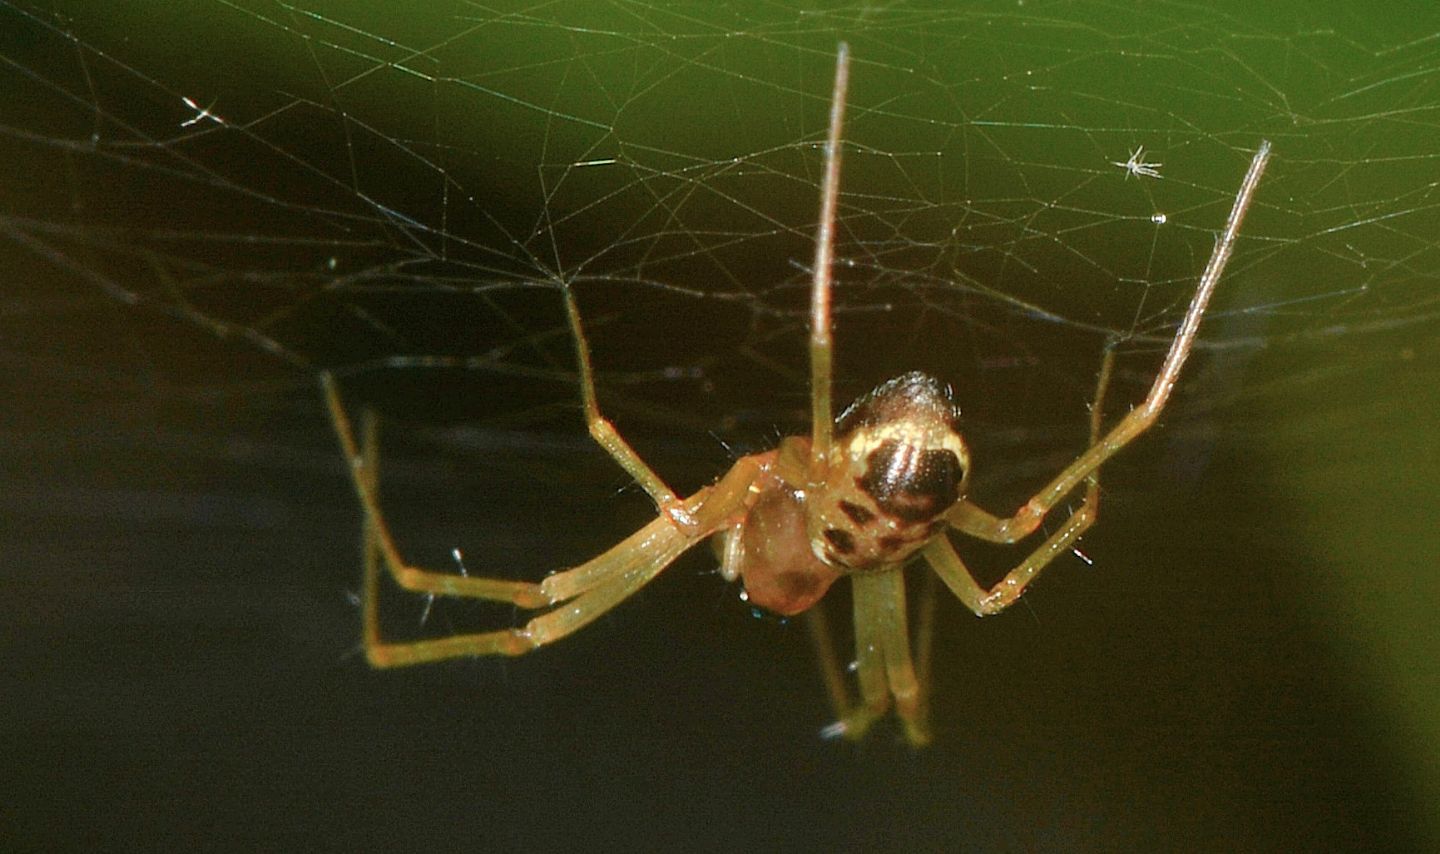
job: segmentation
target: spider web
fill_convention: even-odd
[[[790,423],[803,418],[803,311],[831,58],[840,35],[853,41],[856,60],[844,165],[837,296],[841,399],[909,366],[978,385],[975,398],[1015,397],[1016,369],[1071,372],[1079,399],[1105,339],[1155,351],[1169,336],[1231,201],[1249,150],[1269,136],[1278,152],[1201,348],[1252,351],[1303,340],[1351,351],[1386,330],[1434,324],[1435,184],[1414,180],[1433,160],[1433,41],[1329,9],[1239,17],[1164,5],[1133,15],[1089,4],[894,10],[872,17],[862,9],[561,4],[504,9],[457,3],[422,15],[271,3],[217,3],[196,9],[109,10],[5,4],[6,162],[2,227],[19,290],[6,315],[42,339],[122,305],[181,319],[221,340],[198,356],[106,368],[174,387],[296,377],[288,368],[324,366],[392,386],[471,374],[472,415],[524,421],[574,396],[555,287],[566,282],[579,292],[607,386],[635,385],[611,404],[671,424]],[[7,336],[12,357],[63,370],[67,357],[25,334]],[[112,354],[115,330],[92,328],[102,338],[74,344]],[[1124,166],[1141,146],[1158,179]],[[163,343],[129,337],[137,358]],[[197,50],[175,49],[177,32]]]
[[[610,2],[369,4],[248,0],[139,4],[0,2],[0,355],[7,365],[8,424],[20,431],[74,419],[75,400],[117,401],[148,413],[198,399],[285,419],[314,418],[314,372],[335,369],[350,395],[416,421],[464,421],[481,451],[586,446],[576,411],[573,357],[557,288],[574,287],[588,326],[605,409],[656,466],[687,491],[714,476],[734,454],[806,429],[805,313],[834,50],[843,38],[853,51],[836,251],[837,403],[890,376],[919,368],[955,385],[993,488],[1022,496],[1075,452],[1103,346],[1123,351],[1114,400],[1138,399],[1190,296],[1256,145],[1269,138],[1276,150],[1164,427],[1196,459],[1215,435],[1283,446],[1285,437],[1361,433],[1432,399],[1404,391],[1435,386],[1440,320],[1440,14],[1373,15],[1350,3],[1229,4],[1049,2],[947,4]],[[1330,456],[1290,457],[1283,501],[1341,502]],[[1433,443],[1434,411],[1424,410],[1395,448]],[[1318,533],[1337,555],[1356,520],[1348,515]],[[1400,372],[1415,378],[1409,387],[1373,381]]]

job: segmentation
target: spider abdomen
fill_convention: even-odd
[[[822,598],[840,574],[836,568],[824,562],[813,553],[806,535],[804,492],[778,482],[766,489],[762,489],[741,526],[729,536],[737,537],[733,571],[743,579],[747,596],[752,603],[778,614],[787,616],[805,611]]]
[[[852,405],[837,422],[836,446],[822,491],[812,497],[808,523],[813,551],[830,565],[850,571],[862,571],[905,560],[945,527],[941,516],[962,497],[970,457],[958,429],[958,413],[947,387],[920,372],[912,372],[884,383]]]

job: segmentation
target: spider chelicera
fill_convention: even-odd
[[[918,656],[912,659],[903,570],[917,555],[976,616],[995,614],[1010,606],[1055,557],[1068,551],[1098,516],[1098,467],[1155,421],[1171,393],[1270,155],[1270,144],[1262,140],[1148,397],[1106,432],[1101,432],[1101,400],[1110,377],[1113,349],[1103,359],[1091,415],[1089,448],[1009,517],[996,517],[968,500],[970,461],[949,387],[917,371],[892,379],[853,403],[836,421],[831,404],[831,274],[849,50],[842,43],[837,57],[813,270],[810,329],[812,427],[810,435],[785,438],[775,449],[741,458],[714,484],[679,498],[625,441],[599,410],[588,346],[573,293],[564,289],[565,308],[575,344],[583,406],[590,434],[654,499],[658,517],[596,558],[533,583],[458,575],[411,566],[400,555],[378,505],[376,420],[367,412],[358,443],[331,374],[322,374],[324,392],[364,515],[363,631],[366,656],[375,667],[403,666],[457,657],[524,654],[575,632],[625,600],[692,546],[718,535],[722,577],[742,581],[750,602],[781,615],[812,613],[816,638],[827,636],[815,605],[838,578],[851,577],[860,702],[852,705],[828,640],[820,642],[822,667],[838,719],[826,732],[857,739],[893,705],[911,744],[929,741],[926,701],[930,631],[922,623]],[[520,627],[404,642],[380,638],[377,602],[381,564],[399,586],[415,592],[498,601],[540,613]],[[1081,506],[998,583],[986,590],[973,578],[950,541],[948,528],[995,543],[1015,543],[1034,533],[1047,514],[1084,482]]]

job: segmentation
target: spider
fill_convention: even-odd
[[[742,457],[718,481],[686,497],[677,496],[601,414],[589,351],[574,293],[562,288],[567,321],[573,334],[584,413],[591,437],[654,499],[658,517],[589,562],[551,574],[538,583],[459,575],[412,566],[400,556],[378,502],[376,419],[367,412],[358,441],[331,374],[320,375],[324,394],[363,512],[364,566],[362,600],[364,647],[370,664],[384,669],[465,656],[519,656],[574,633],[628,598],[694,545],[716,536],[722,577],[741,581],[751,603],[782,615],[811,613],[814,638],[826,637],[821,609],[812,609],[837,579],[848,575],[852,586],[859,703],[850,703],[839,666],[827,642],[820,643],[822,670],[838,719],[825,733],[857,739],[893,706],[908,741],[917,746],[929,742],[926,683],[930,640],[927,616],[919,629],[919,656],[912,658],[903,568],[918,556],[976,616],[995,614],[1011,606],[1056,556],[1066,552],[1098,517],[1098,467],[1157,420],[1191,348],[1202,316],[1233,249],[1241,223],[1269,157],[1269,142],[1260,143],[1181,324],[1146,398],[1103,434],[1101,405],[1115,353],[1111,347],[1101,363],[1087,449],[1009,517],[994,516],[968,499],[970,454],[958,428],[958,409],[947,386],[917,371],[889,380],[856,401],[836,420],[832,412],[832,259],[848,70],[848,48],[841,44],[836,62],[811,289],[809,344],[812,419],[810,435],[785,437],[773,450]],[[500,601],[538,614],[519,627],[399,643],[380,636],[377,601],[381,566],[406,591]],[[995,586],[986,589],[974,579],[951,542],[948,529],[996,543],[1014,544],[1033,534],[1052,509],[1084,482],[1084,498],[1077,509]]]

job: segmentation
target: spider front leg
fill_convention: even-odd
[[[1240,228],[1270,156],[1270,141],[1261,141],[1248,169],[1203,274],[1148,395],[1101,439],[1094,439],[1089,448],[1009,518],[999,518],[964,500],[945,516],[951,527],[996,543],[1014,543],[1030,536],[1055,506],[1084,480],[1089,480],[1099,467],[1157,421],[1194,343],[1201,319],[1234,249]],[[980,606],[987,613],[1004,608],[1015,599],[1052,557],[1079,537],[1094,518],[1094,503],[1087,498],[1087,507],[1080,510],[1078,518],[1052,536],[1004,581],[995,602]],[[944,546],[935,546],[926,553],[943,577],[954,568]]]
[[[978,616],[995,614],[1016,602],[1024,590],[1055,557],[1069,549],[1098,518],[1099,496],[1099,470],[1098,466],[1085,477],[1086,488],[1082,506],[1067,518],[1065,524],[992,588],[986,590],[978,584],[948,539],[943,536],[937,537],[926,546],[922,553],[929,564],[963,604]],[[1103,358],[1090,418],[1090,443],[1092,447],[1098,442],[1103,416],[1104,399],[1112,376],[1115,351],[1112,347],[1107,349]],[[993,520],[993,524],[1004,524],[975,507],[978,518]]]

